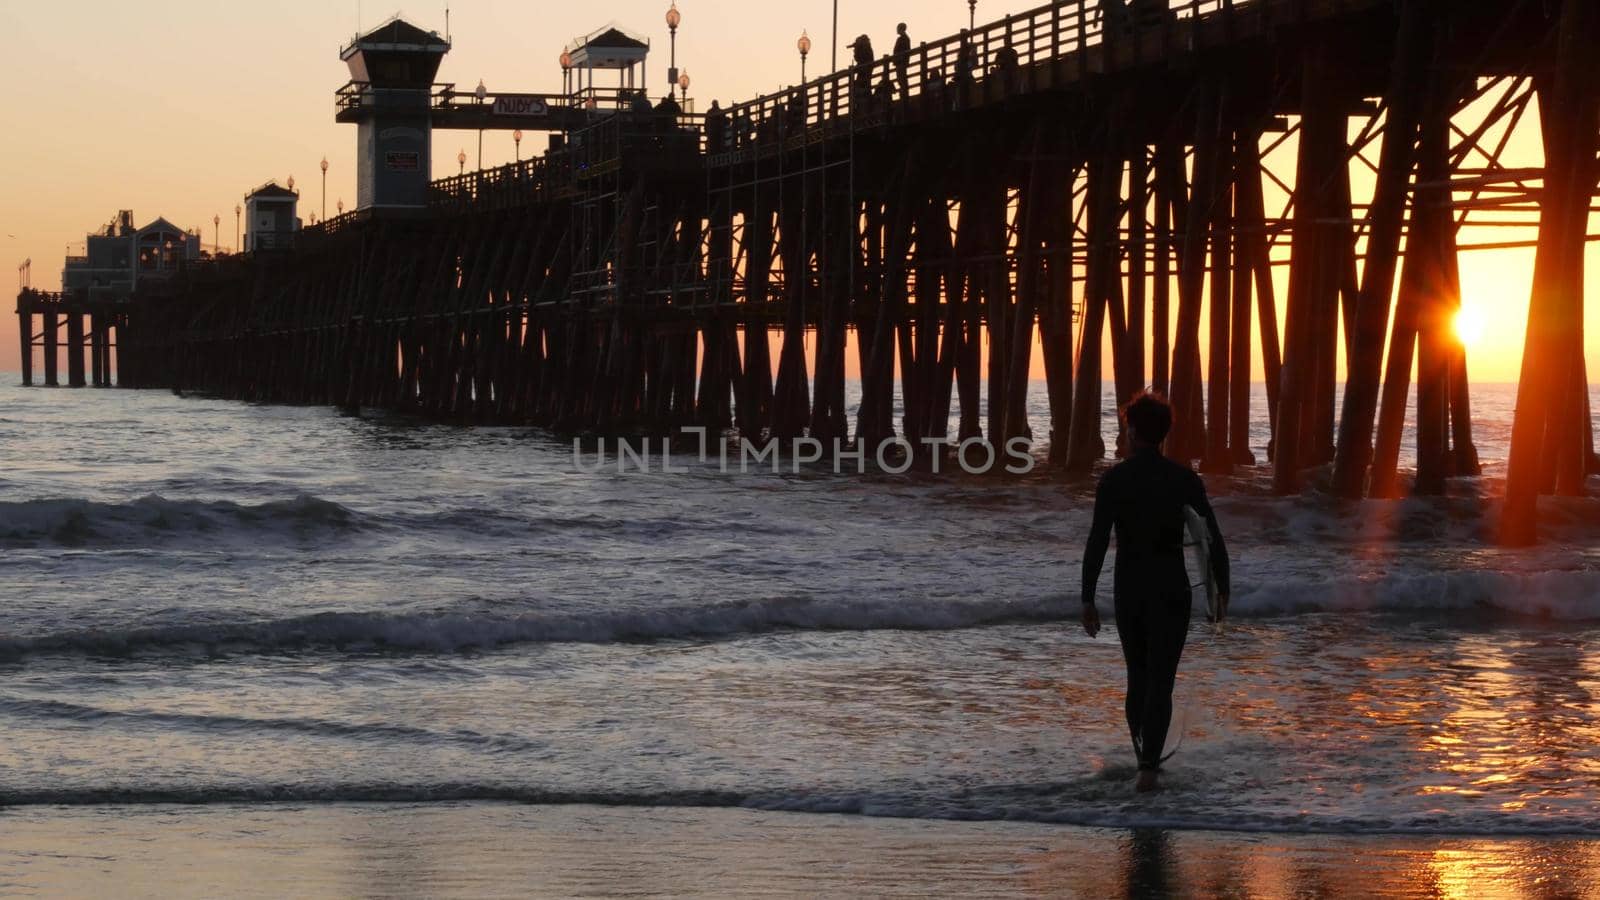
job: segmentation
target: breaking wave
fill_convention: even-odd
[[[928,603],[780,598],[699,606],[564,613],[533,613],[511,616],[461,612],[395,613],[323,613],[277,620],[220,624],[184,624],[122,631],[94,630],[67,632],[32,638],[0,639],[0,659],[45,653],[77,653],[117,655],[198,647],[233,652],[266,652],[308,649],[373,650],[446,653],[528,643],[607,643],[729,637],[781,630],[835,631],[874,630],[951,630],[1006,623],[1061,620],[1071,611],[1066,597],[1050,600]]]
[[[359,528],[363,524],[357,514],[338,503],[303,494],[292,499],[245,505],[229,501],[171,500],[152,494],[128,502],[112,503],[73,498],[0,502],[0,546],[140,546],[182,535],[189,538],[199,536],[223,542],[231,540],[260,541],[263,537],[296,540]]]
[[[1292,580],[1239,589],[1231,602],[1231,613],[1237,616],[1265,616],[1307,612],[1376,611],[1442,611],[1477,610],[1571,621],[1600,620],[1600,571],[1546,571],[1525,573],[1479,570],[1391,573],[1368,577]]]
[[[595,644],[731,638],[780,631],[948,631],[1013,624],[1074,622],[1079,611],[1077,595],[1056,594],[1034,599],[958,600],[876,596],[870,599],[786,597],[692,605],[513,614],[459,610],[404,613],[328,612],[270,620],[179,624],[127,629],[89,629],[26,637],[0,637],[0,660],[36,655],[80,654],[110,656],[197,651],[236,654],[306,651],[385,652],[441,654],[487,650],[518,644],[573,643]],[[1255,586],[1242,585],[1231,602],[1234,618],[1246,619],[1315,612],[1370,611],[1472,611],[1573,621],[1600,620],[1600,571],[1512,573],[1492,571],[1457,571],[1344,578],[1288,580]]]

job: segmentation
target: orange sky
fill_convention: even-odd
[[[125,207],[142,223],[161,215],[184,227],[204,227],[204,242],[234,245],[233,207],[249,189],[266,181],[296,176],[305,215],[321,206],[317,162],[328,157],[327,207],[354,201],[354,128],[334,123],[333,93],[348,77],[336,54],[362,24],[370,26],[398,10],[371,1],[289,0],[273,4],[180,0],[152,7],[92,0],[53,4],[0,0],[0,32],[8,36],[0,63],[9,89],[0,95],[0,255],[11,268],[30,256],[35,287],[57,288],[63,254]],[[667,63],[666,0],[606,0],[597,4],[530,3],[525,0],[457,0],[450,5],[454,48],[440,76],[470,89],[481,77],[492,90],[548,91],[559,88],[558,52],[568,39],[612,21],[652,37],[651,87],[659,93]],[[698,103],[745,98],[797,81],[799,64],[794,41],[805,27],[816,41],[809,64],[812,75],[828,68],[830,0],[739,2],[732,0],[682,0],[677,60],[691,75]],[[1527,251],[1464,255],[1465,304],[1485,320],[1484,338],[1469,350],[1475,380],[1515,381],[1520,358],[1532,256]],[[841,42],[868,32],[881,52],[889,49],[895,21],[906,20],[918,41],[952,33],[966,23],[967,5],[959,0],[841,0]],[[458,148],[477,160],[476,134],[441,132],[436,141],[436,175],[453,174]],[[0,319],[0,371],[18,369],[17,324],[9,303]],[[419,25],[444,29],[444,3],[440,0],[403,9]],[[484,164],[504,163],[514,155],[509,134],[485,135]],[[992,19],[1039,3],[979,0],[979,19]],[[1600,304],[1590,303],[1588,345],[1592,364],[1600,364]],[[1536,165],[1536,134],[1527,129],[1517,143]],[[539,135],[524,137],[524,155],[538,151]],[[1600,254],[1591,252],[1591,279],[1600,271]]]

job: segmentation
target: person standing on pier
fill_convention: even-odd
[[[909,77],[908,72],[912,45],[908,33],[907,24],[902,22],[897,25],[897,38],[893,47],[893,62],[899,89],[899,96],[903,100],[909,96]]]
[[[875,60],[871,41],[868,35],[862,34],[857,37],[852,45],[854,66],[851,77],[851,101],[853,109],[858,108],[864,109],[868,106],[873,94],[872,69]]]
[[[717,100],[713,100],[705,116],[704,125],[708,153],[719,153],[727,149],[727,140],[728,122],[727,117]]]
[[[958,49],[954,77],[955,82],[959,87],[964,88],[974,83],[976,74],[980,67],[977,51],[971,40],[970,32],[966,29],[962,29],[960,33],[960,41]]]
[[[1126,406],[1122,414],[1131,444],[1131,456],[1104,474],[1097,489],[1092,525],[1082,567],[1082,624],[1091,638],[1097,636],[1101,625],[1094,594],[1114,529],[1117,541],[1114,587],[1115,620],[1127,670],[1128,686],[1124,710],[1138,761],[1137,791],[1144,792],[1158,788],[1158,773],[1172,713],[1172,691],[1190,620],[1191,582],[1184,564],[1185,506],[1191,507],[1205,520],[1210,537],[1210,563],[1218,592],[1220,614],[1226,614],[1230,585],[1229,562],[1222,536],[1201,479],[1189,468],[1165,457],[1160,449],[1172,426],[1172,408],[1160,396],[1143,392]]]

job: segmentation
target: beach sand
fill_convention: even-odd
[[[0,893],[9,896],[232,897],[738,896],[1377,897],[1595,897],[1600,841],[1569,838],[1504,838],[1255,834],[1156,830],[1124,831],[1000,823],[971,823],[709,809],[615,808],[464,803],[416,805],[256,805],[14,808],[0,812]]]

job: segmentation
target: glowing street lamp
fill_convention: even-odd
[[[559,58],[559,62],[563,72],[563,80],[564,92],[570,97],[572,92],[570,75],[573,63],[570,51],[564,48]]]
[[[464,168],[467,157],[463,147],[458,153],[457,158],[459,168],[458,175],[464,175]]]
[[[325,156],[321,161],[320,165],[322,176],[322,190],[320,212],[321,218],[326,219],[326,180],[329,167],[329,162]]]
[[[806,61],[812,47],[812,41],[804,29],[802,35],[798,40],[796,45],[800,55],[801,65],[801,79],[802,85],[806,80]]]
[[[295,187],[295,181],[294,176],[290,175],[287,180],[287,187],[289,191],[294,191]]]
[[[220,254],[220,214],[215,214],[213,218],[214,230],[214,245],[216,252]]]
[[[515,158],[518,163],[520,163],[520,143],[523,137],[523,133],[519,128],[513,132],[513,138],[516,150]]]
[[[670,59],[668,74],[669,94],[671,85],[676,84],[679,80],[679,75],[676,63],[675,50],[676,32],[681,22],[682,16],[676,6],[675,0],[673,0],[665,18],[671,38]]]
[[[235,210],[236,218],[236,235],[235,252],[238,252],[241,246],[242,224],[241,226],[242,206],[236,204]]]
[[[341,197],[336,204],[336,209],[339,215],[343,214],[345,207]]]
[[[484,82],[481,78],[474,92],[478,104],[482,104],[485,102],[488,92]],[[483,141],[483,131],[480,127],[478,135],[477,169],[482,171],[483,165],[482,145]]]
[[[678,79],[678,85],[681,91],[683,102],[687,101],[687,92],[691,84],[690,77],[686,69],[680,75]]]

